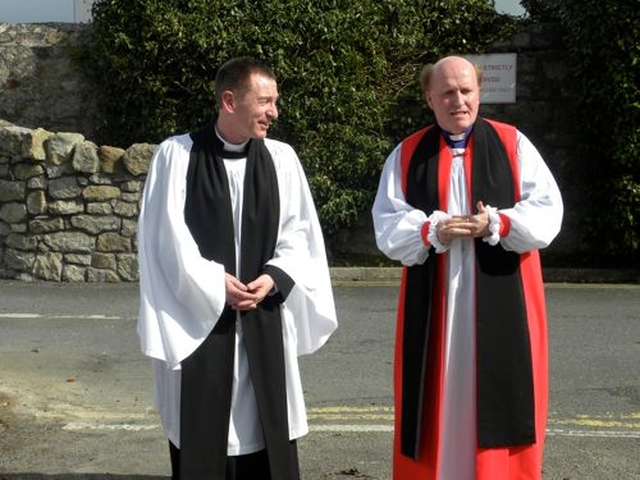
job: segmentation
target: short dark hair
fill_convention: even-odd
[[[258,73],[274,80],[276,79],[275,74],[266,64],[259,60],[248,56],[244,56],[231,59],[226,62],[218,69],[215,80],[215,94],[217,103],[220,105],[223,91],[231,90],[242,96],[249,88],[249,79],[252,73]]]

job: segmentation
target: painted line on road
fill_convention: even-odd
[[[307,415],[309,420],[313,420],[339,422],[363,420],[374,421],[387,421],[393,423],[394,418],[393,411],[393,407],[389,406],[362,406],[358,407],[344,406],[331,406],[327,407],[317,407],[307,409]]]
[[[381,432],[386,433],[393,432],[393,425],[379,424],[350,424],[352,425],[344,424],[310,424],[309,427],[310,431],[321,432],[352,433],[377,433]]]
[[[123,423],[113,424],[82,422],[69,422],[61,428],[66,431],[102,432],[109,431],[152,431],[161,429],[160,424],[131,424]],[[387,424],[316,424],[312,423],[308,426],[312,432],[357,433],[393,433],[393,425]],[[547,435],[553,437],[607,438],[624,439],[640,439],[640,431],[618,431],[596,430],[569,430],[550,428],[547,431]]]
[[[61,315],[42,314],[34,313],[0,313],[0,318],[19,319],[39,319],[43,318],[50,319],[64,319],[95,320],[116,320],[123,319],[123,317],[97,314],[87,315],[69,315],[71,314]]]
[[[86,422],[69,422],[62,427],[62,430],[69,431],[145,431],[159,430],[161,428],[159,424],[130,424],[124,423],[110,424]]]
[[[549,428],[546,431],[548,436],[584,437],[595,438],[609,438],[632,439],[640,439],[640,431],[620,431],[598,430],[569,430]]]
[[[603,428],[629,428],[640,429],[640,413],[619,414],[607,413],[594,415],[579,414],[572,418],[555,418],[554,414],[550,415],[549,423],[553,425],[574,425],[586,427]]]
[[[362,407],[340,406],[308,408],[309,428],[313,432],[360,433],[393,433],[393,406],[366,406]],[[615,439],[640,439],[640,413],[620,414],[605,413],[598,415],[577,415],[570,418],[550,418],[547,435],[553,437],[604,438]],[[139,415],[114,415],[111,421],[106,421],[94,412],[88,421],[74,421],[64,424],[63,431],[148,431],[161,430],[160,422],[149,423],[148,414],[144,415],[148,421],[130,422],[135,418],[142,420]]]
[[[124,317],[118,316],[114,316],[98,314],[84,315],[73,315],[69,314],[63,315],[41,314],[35,313],[0,313],[0,318],[29,319],[37,319],[41,318],[52,319],[95,319],[99,320],[112,319],[121,319]]]
[[[69,422],[61,428],[65,431],[149,431],[162,429],[159,424],[136,424],[120,423],[114,424],[87,422]],[[309,424],[310,431],[329,432],[352,433],[357,432],[361,433],[372,432],[393,432],[393,426],[385,424]]]

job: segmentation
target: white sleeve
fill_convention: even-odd
[[[511,224],[509,233],[500,239],[500,243],[505,249],[520,253],[534,249],[546,248],[560,231],[563,214],[563,204],[561,194],[554,178],[538,151],[525,135],[518,131],[517,146],[517,158],[520,174],[521,200],[515,204],[513,208],[498,210],[509,218]]]
[[[138,225],[138,240],[140,275],[140,306],[137,330],[143,351],[146,355],[166,361],[173,368],[178,368],[180,361],[192,353],[211,331],[225,306],[225,274],[223,266],[203,258],[184,220],[184,212],[186,189],[186,175],[189,162],[190,140],[187,135],[163,142],[155,152],[145,185]]]
[[[267,144],[271,152],[277,172],[280,195],[280,221],[278,238],[274,255],[267,263],[279,268],[292,278],[294,286],[283,304],[283,317],[295,334],[297,355],[309,354],[321,347],[337,327],[337,318],[323,236],[307,180],[299,160],[295,152],[289,145],[269,140]]]
[[[372,213],[376,243],[379,249],[389,258],[400,261],[404,265],[424,264],[429,254],[429,247],[424,244],[421,235],[421,229],[428,218],[426,213],[413,207],[406,202],[402,187],[401,156],[401,145],[398,145],[389,156],[384,165],[374,203],[372,209]]]

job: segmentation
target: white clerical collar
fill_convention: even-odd
[[[240,144],[234,144],[227,141],[223,137],[218,130],[216,125],[214,128],[217,136],[223,143],[223,150],[233,152],[239,152],[244,151],[249,141],[248,140]]]
[[[459,148],[463,149],[465,148],[473,127],[472,125],[463,132],[458,134],[452,134],[445,130],[441,129],[444,138],[450,148]]]

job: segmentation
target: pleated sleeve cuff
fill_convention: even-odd
[[[425,245],[430,245],[434,247],[436,253],[443,253],[449,250],[449,246],[441,243],[437,235],[437,227],[440,222],[452,218],[448,214],[442,211],[436,210],[429,217],[425,224],[428,224],[428,230],[426,234],[426,240]],[[423,224],[422,231],[426,230]],[[425,234],[421,231],[421,235]],[[424,241],[424,235],[422,240]]]
[[[483,240],[493,246],[497,245],[502,237],[506,236],[510,233],[511,223],[509,217],[501,213],[495,208],[488,205],[487,204],[486,209],[489,215],[489,234],[483,237]]]

